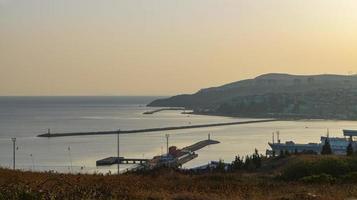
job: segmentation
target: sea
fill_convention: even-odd
[[[51,133],[61,133],[72,132],[124,130],[189,125],[243,121],[252,120],[247,118],[238,118],[189,114],[184,114],[180,111],[163,111],[148,116],[142,113],[156,109],[145,106],[151,101],[161,97],[150,97],[106,96],[104,97],[0,97],[0,167],[7,168],[13,168],[13,143],[11,138],[16,138],[15,153],[16,169],[36,171],[53,171],[65,173],[116,173],[117,166],[103,167],[96,167],[96,161],[108,157],[117,155],[117,135],[78,136],[51,138],[40,138],[36,135],[45,133],[50,129]],[[219,144],[209,146],[197,151],[198,157],[182,166],[184,168],[192,168],[206,164],[212,161],[218,161],[231,162],[236,155],[243,156],[253,153],[256,148],[263,155],[269,147],[267,143],[272,141],[272,133],[279,131],[281,142],[292,141],[299,143],[320,142],[320,137],[329,134],[330,137],[343,137],[342,129],[357,129],[357,121],[311,120],[300,120],[298,121],[277,121],[273,122],[227,126],[157,132],[124,134],[120,136],[120,156],[131,158],[151,158],[166,152],[166,141],[165,134],[169,134],[169,145],[180,148],[207,139],[209,133],[212,140],[219,140]],[[121,164],[120,169],[122,173],[134,166]]]

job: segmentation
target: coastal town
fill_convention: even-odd
[[[357,0],[94,0],[0,0],[0,200],[357,200]]]

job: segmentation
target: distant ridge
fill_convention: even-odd
[[[194,110],[194,112],[204,114],[235,116],[264,117],[270,117],[287,118],[285,117],[310,118],[339,119],[357,119],[357,108],[355,104],[357,101],[357,76],[353,75],[336,75],[332,74],[310,75],[296,75],[277,73],[264,74],[252,79],[242,80],[217,87],[202,89],[194,94],[187,94],[174,96],[166,99],[159,99],[152,102],[147,106],[160,107],[183,107]]]

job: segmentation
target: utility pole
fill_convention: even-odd
[[[13,168],[15,171],[16,166],[15,168],[16,164],[16,154],[15,156],[16,148],[16,138],[11,138],[11,139],[13,143]]]
[[[72,147],[68,146],[68,151],[70,162],[70,171],[72,174],[73,167],[71,153],[71,148]]]
[[[118,129],[117,138],[117,156],[118,160],[117,169],[117,173],[119,176],[120,170],[120,156],[119,158],[120,154],[120,147],[119,149],[120,143],[120,136],[119,138],[120,133],[120,129]]]
[[[165,134],[166,140],[166,146],[167,150],[166,159],[167,163],[166,164],[168,168],[170,164],[169,157],[169,134]]]
[[[327,138],[329,138],[329,128],[327,128]]]
[[[166,140],[167,154],[168,156],[169,152],[169,134],[165,134]]]
[[[34,161],[33,154],[30,154],[31,159],[32,163],[32,169],[34,172],[35,168],[35,164]]]

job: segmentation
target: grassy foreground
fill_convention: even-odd
[[[285,158],[264,160],[261,168],[253,171],[240,170],[232,172],[214,172],[201,174],[163,169],[144,173],[126,174],[118,176],[114,175],[82,175],[28,172],[0,169],[0,199],[127,199],[146,199],[150,200],[169,199],[182,200],[219,199],[261,199],[268,200],[273,199],[286,200],[321,199],[325,200],[352,199],[357,196],[357,177],[353,171],[357,158],[329,156],[290,156]],[[338,173],[334,170],[345,170]]]

